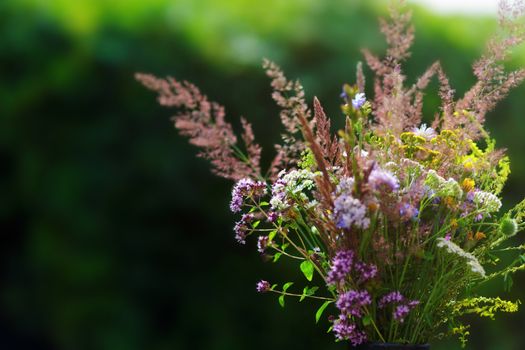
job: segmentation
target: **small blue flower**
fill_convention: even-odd
[[[352,105],[354,109],[358,110],[359,109],[365,104],[366,100],[365,94],[363,93],[357,93],[352,101]]]
[[[348,95],[345,90],[344,86],[343,85],[342,91],[340,95],[341,98],[346,100],[347,98],[348,100]]]

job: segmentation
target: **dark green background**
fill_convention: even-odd
[[[337,126],[342,124],[338,110],[340,85],[353,80],[360,47],[367,46],[377,53],[385,47],[375,19],[386,10],[387,1],[253,0],[1,0],[0,5],[0,217],[0,349],[160,349],[345,349],[325,333],[328,324],[314,325],[315,305],[300,304],[289,299],[283,311],[273,296],[255,294],[254,285],[261,277],[280,284],[296,277],[303,284],[296,265],[262,263],[251,240],[245,248],[234,243],[232,228],[235,218],[228,210],[230,182],[211,176],[206,161],[194,159],[195,149],[175,133],[168,117],[173,113],[156,105],[154,95],[135,82],[132,75],[139,70],[193,81],[212,98],[226,106],[231,121],[238,127],[238,116],[245,115],[254,125],[257,139],[266,147],[265,162],[271,157],[271,145],[279,140],[279,112],[271,100],[269,83],[260,66],[262,56],[281,64],[289,77],[303,81],[309,100],[318,95]],[[437,58],[441,61],[459,95],[474,82],[469,65],[480,55],[485,38],[495,30],[495,22],[489,18],[441,17],[416,8],[415,21],[417,33],[413,56],[406,66],[410,82]],[[507,207],[525,196],[525,121],[525,88],[519,88],[490,115],[488,126],[501,146],[509,149],[513,172],[505,192]],[[524,311],[473,324],[470,349],[525,349]],[[518,275],[512,293],[500,293],[510,299],[522,298],[525,279]],[[425,113],[429,120],[439,104],[434,93],[427,94]],[[525,64],[525,52],[522,47],[509,65]],[[435,343],[434,349],[459,348],[458,343]],[[500,281],[486,292],[499,291]]]

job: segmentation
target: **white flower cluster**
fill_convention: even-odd
[[[497,212],[501,208],[502,204],[498,197],[493,194],[489,192],[481,191],[475,191],[473,201],[478,207],[483,209],[489,212]]]
[[[446,180],[431,169],[428,171],[427,176],[424,183],[432,190],[434,191],[437,196],[446,197],[452,197],[458,199],[463,196],[463,192],[460,186],[457,181],[452,178]]]
[[[319,175],[303,168],[302,170],[293,170],[289,172],[284,171],[284,170],[279,173],[279,178],[272,187],[272,197],[270,201],[271,207],[274,210],[283,210],[289,207],[289,195],[297,197],[305,201],[309,200],[308,196],[302,191],[307,190],[311,190],[315,185],[315,177]]]
[[[472,272],[479,274],[482,278],[486,276],[485,270],[477,259],[474,255],[470,253],[465,251],[460,247],[454,243],[450,240],[447,240],[443,238],[437,238],[437,246],[440,248],[445,248],[449,253],[457,255],[466,259],[467,263],[470,267]]]

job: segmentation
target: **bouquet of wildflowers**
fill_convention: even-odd
[[[525,269],[525,245],[511,246],[507,241],[525,227],[525,200],[506,213],[501,213],[500,193],[509,174],[509,160],[483,127],[485,115],[514,87],[525,78],[525,69],[507,72],[502,65],[511,48],[523,40],[523,27],[519,24],[524,6],[503,1],[500,5],[500,23],[503,35],[495,36],[488,44],[486,54],[472,66],[478,82],[457,100],[442,67],[437,61],[412,85],[407,86],[400,64],[408,57],[413,37],[410,15],[400,6],[391,8],[391,18],[380,23],[389,47],[383,60],[368,51],[363,51],[367,64],[375,74],[372,100],[365,95],[365,79],[361,64],[357,65],[356,85],[344,85],[341,95],[345,128],[334,135],[319,100],[313,99],[313,109],[307,105],[302,87],[298,82],[288,80],[274,63],[265,60],[264,65],[274,91],[272,97],[281,108],[280,117],[285,129],[281,144],[276,146],[276,155],[265,174],[260,171],[261,148],[255,143],[251,125],[242,118],[242,147],[220,105],[209,101],[193,84],[141,74],[136,77],[147,87],[157,92],[161,105],[180,108],[181,112],[173,118],[176,128],[202,151],[199,155],[210,160],[215,174],[234,181],[230,209],[240,217],[234,228],[236,240],[243,245],[248,238],[255,238],[259,253],[271,257],[274,263],[286,258],[297,262],[298,280],[280,285],[261,280],[256,287],[259,292],[276,294],[282,307],[286,298],[308,299],[319,305],[316,322],[327,313],[335,339],[348,341],[354,346],[367,342],[424,343],[452,334],[457,334],[464,345],[469,331],[461,316],[472,314],[493,318],[496,312],[516,312],[519,302],[478,295],[478,286],[499,277],[510,287],[512,273]],[[440,83],[441,107],[429,125],[422,122],[423,91],[435,75]],[[510,253],[515,255],[508,265]]]

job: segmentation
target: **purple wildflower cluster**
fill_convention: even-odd
[[[259,236],[257,244],[258,252],[261,252],[259,253],[264,254],[269,243],[269,237],[267,236]]]
[[[335,256],[332,260],[331,268],[327,276],[327,283],[329,284],[336,285],[344,281],[349,274],[352,268],[354,257],[354,252],[349,250],[346,250],[337,252]]]
[[[366,102],[366,98],[364,93],[357,93],[352,100],[352,104],[353,108],[357,110],[361,108],[365,103]]]
[[[339,295],[337,300],[336,305],[339,310],[343,313],[349,315],[357,317],[362,317],[363,313],[362,308],[365,306],[370,305],[372,301],[370,294],[365,290],[359,291],[351,290]]]
[[[262,293],[264,293],[270,291],[271,287],[270,283],[269,282],[265,280],[261,280],[256,284],[256,288],[257,292]]]
[[[236,183],[232,190],[232,198],[230,204],[230,210],[235,213],[241,211],[242,206],[244,202],[244,198],[252,196],[255,198],[262,196],[266,193],[266,183],[259,181],[254,181],[248,178],[243,178]]]
[[[365,205],[348,193],[343,193],[336,198],[334,202],[334,210],[333,219],[337,227],[343,229],[348,229],[353,226],[364,229],[368,228],[370,224],[370,220],[367,216],[367,209]]]
[[[366,282],[371,279],[375,278],[377,274],[377,267],[372,264],[368,264],[356,260],[354,252],[350,250],[342,250],[337,252],[331,262],[331,266],[326,279],[329,285],[338,285],[344,282],[350,275],[353,270],[354,272],[354,278],[357,283],[361,284]]]
[[[375,190],[379,190],[396,191],[399,187],[399,183],[397,178],[390,172],[386,170],[378,169],[374,169],[370,174],[368,180],[369,186]]]
[[[344,314],[340,314],[339,318],[334,321],[333,326],[333,331],[337,340],[349,340],[354,347],[365,342],[367,339],[366,333],[358,329],[357,325],[353,322],[351,318]]]
[[[250,213],[246,214],[243,214],[240,221],[237,222],[234,227],[235,237],[236,240],[241,244],[245,244],[245,239],[247,235],[250,230],[249,224],[253,221],[254,217],[254,215]]]
[[[417,300],[407,300],[399,291],[395,291],[385,295],[381,298],[378,305],[381,309],[386,307],[390,304],[394,306],[392,315],[394,320],[402,323],[410,311],[417,306],[420,302]]]

